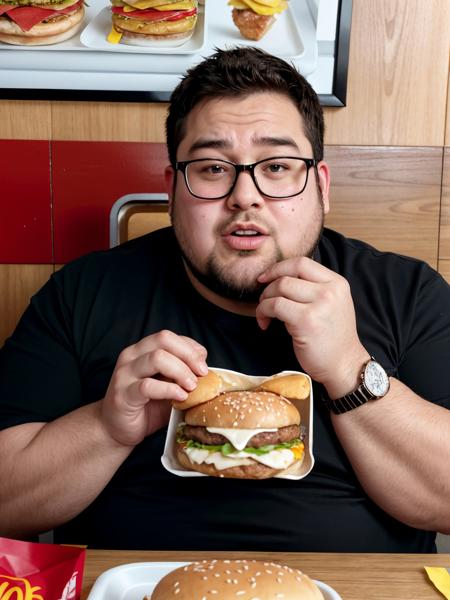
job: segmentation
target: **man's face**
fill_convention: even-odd
[[[328,169],[325,163],[320,163],[318,170],[321,195],[319,191],[314,169],[310,169],[307,186],[300,195],[282,199],[267,198],[258,192],[249,172],[240,173],[233,192],[227,197],[219,200],[202,200],[191,195],[181,173],[177,173],[175,183],[172,169],[168,168],[166,174],[168,184],[173,193],[170,202],[170,212],[176,236],[191,274],[205,286],[219,295],[237,300],[256,300],[261,290],[256,278],[271,264],[290,257],[312,254],[321,232],[324,214],[328,213]],[[222,159],[246,165],[269,157],[295,156],[312,158],[312,148],[304,133],[302,119],[292,101],[286,96],[275,93],[259,93],[240,98],[211,99],[199,104],[189,114],[186,124],[186,135],[178,147],[177,160],[182,161],[204,158]]]

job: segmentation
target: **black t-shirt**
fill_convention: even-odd
[[[264,376],[284,370],[301,370],[293,352],[291,339],[281,322],[273,321],[267,331],[261,331],[254,318],[229,313],[206,301],[192,288],[186,276],[171,228],[136,239],[112,250],[90,254],[65,266],[33,297],[16,330],[0,352],[0,428],[36,421],[49,421],[104,396],[120,350],[164,328],[195,339],[208,349],[208,365]],[[367,497],[355,476],[332,427],[330,417],[321,400],[322,387],[314,383],[314,468],[306,478],[296,481],[277,479],[249,481],[207,477],[182,478],[165,471],[160,462],[167,430],[156,431],[136,447],[95,501],[75,519],[55,531],[55,541],[105,548],[300,551],[434,552],[434,533],[413,529],[388,516]],[[358,332],[364,346],[391,373],[428,401],[450,408],[450,288],[436,272],[420,261],[380,251],[325,229],[316,257],[322,264],[348,278],[357,314]],[[73,481],[74,488],[84,482]]]

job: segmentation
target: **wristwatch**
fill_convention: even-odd
[[[361,406],[371,400],[375,400],[381,398],[386,395],[390,388],[389,378],[384,368],[372,357],[369,361],[365,364],[360,376],[362,381],[358,388],[342,397],[333,400],[329,398],[325,391],[323,397],[324,401],[328,408],[335,414],[342,414]]]

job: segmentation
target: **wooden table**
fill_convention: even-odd
[[[187,562],[209,558],[243,558],[275,561],[299,568],[314,579],[318,579],[330,585],[346,600],[442,600],[443,596],[430,583],[423,568],[425,566],[433,566],[450,567],[450,554],[388,554],[316,553],[218,552],[175,552],[88,550],[83,585],[82,600],[86,600],[88,594],[96,578],[104,571],[115,566],[128,563],[154,561]]]

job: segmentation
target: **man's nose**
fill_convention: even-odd
[[[251,207],[259,207],[264,203],[264,199],[258,190],[251,174],[249,171],[241,171],[238,176],[234,187],[227,199],[227,205],[229,209],[245,210]]]

